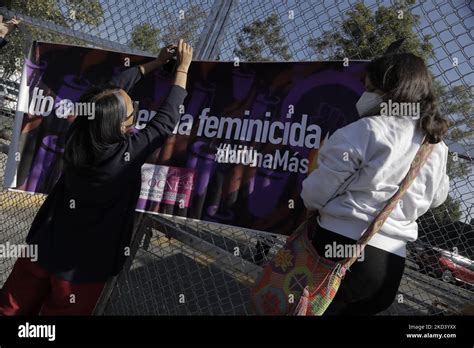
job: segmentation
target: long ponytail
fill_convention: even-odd
[[[421,113],[418,125],[425,133],[428,136],[429,142],[434,144],[442,141],[448,132],[449,123],[447,119],[441,115],[439,110],[436,96],[434,94],[432,88],[427,96],[421,101],[420,109]]]

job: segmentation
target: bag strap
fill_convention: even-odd
[[[356,244],[362,246],[359,251],[355,256],[347,258],[339,262],[347,268],[349,268],[360,256],[365,246],[374,235],[379,232],[383,224],[404,194],[415,179],[423,165],[426,161],[433,148],[433,144],[429,143],[426,135],[422,144],[418,150],[410,166],[410,169],[401,183],[396,193],[389,200],[385,206],[375,218]]]

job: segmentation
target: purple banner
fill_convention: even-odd
[[[188,92],[180,122],[162,148],[157,149],[142,168],[142,186],[136,210],[152,213],[173,215],[282,234],[290,234],[306,214],[300,195],[302,180],[315,168],[319,149],[334,131],[358,119],[355,104],[363,91],[366,62],[351,62],[346,67],[342,61],[326,62],[241,63],[236,67],[233,62],[204,62],[194,61],[188,74]],[[18,140],[13,145],[21,155],[19,162],[9,161],[16,166],[16,182],[10,188],[35,193],[49,193],[62,172],[62,159],[67,129],[74,119],[73,113],[62,113],[65,100],[75,103],[90,86],[108,81],[116,74],[132,66],[150,61],[151,58],[89,48],[36,42],[26,65],[26,77],[28,97],[28,111],[24,113]],[[171,87],[172,75],[159,69],[142,78],[129,93],[139,106],[135,127],[138,132],[157,111]]]

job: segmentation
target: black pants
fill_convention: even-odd
[[[405,258],[368,245],[364,248],[364,257],[363,261],[357,260],[346,274],[334,299],[326,311],[324,315],[374,315],[388,308],[392,303],[396,296],[404,270]],[[325,256],[326,245],[333,245],[334,242],[344,245],[356,243],[352,239],[345,237],[325,229],[319,226],[316,221],[314,231],[311,237],[315,248],[321,256]],[[342,258],[335,258],[325,257],[337,261]]]

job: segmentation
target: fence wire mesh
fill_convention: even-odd
[[[182,36],[198,48],[198,58],[225,61],[297,61],[339,59],[371,59],[383,53],[389,43],[401,37],[406,37],[403,48],[424,57],[437,84],[441,108],[451,121],[451,130],[446,142],[450,149],[448,168],[451,181],[448,200],[441,207],[431,210],[419,220],[419,240],[409,244],[405,272],[395,301],[384,314],[398,315],[447,314],[455,313],[472,302],[474,293],[471,280],[466,280],[466,274],[474,271],[473,185],[472,160],[473,149],[472,86],[474,58],[473,27],[473,4],[468,1],[368,1],[362,2],[341,0],[333,1],[159,1],[131,0],[127,1],[93,0],[87,2],[65,1],[14,1],[6,1],[0,12],[7,17],[16,15],[24,19],[23,29],[10,36],[10,44],[3,49],[0,56],[0,178],[2,182],[12,131],[23,55],[31,40],[63,42],[135,53],[155,55],[160,47]],[[140,314],[169,315],[218,314],[230,315],[249,314],[249,286],[254,282],[266,260],[272,257],[284,243],[285,237],[226,226],[159,216],[145,216],[144,235],[130,269],[122,272],[101,304],[106,315],[133,315]],[[0,194],[0,243],[22,243],[36,212],[43,201],[43,196],[8,191],[4,189]],[[0,258],[0,286],[6,280],[15,260],[10,258]]]

